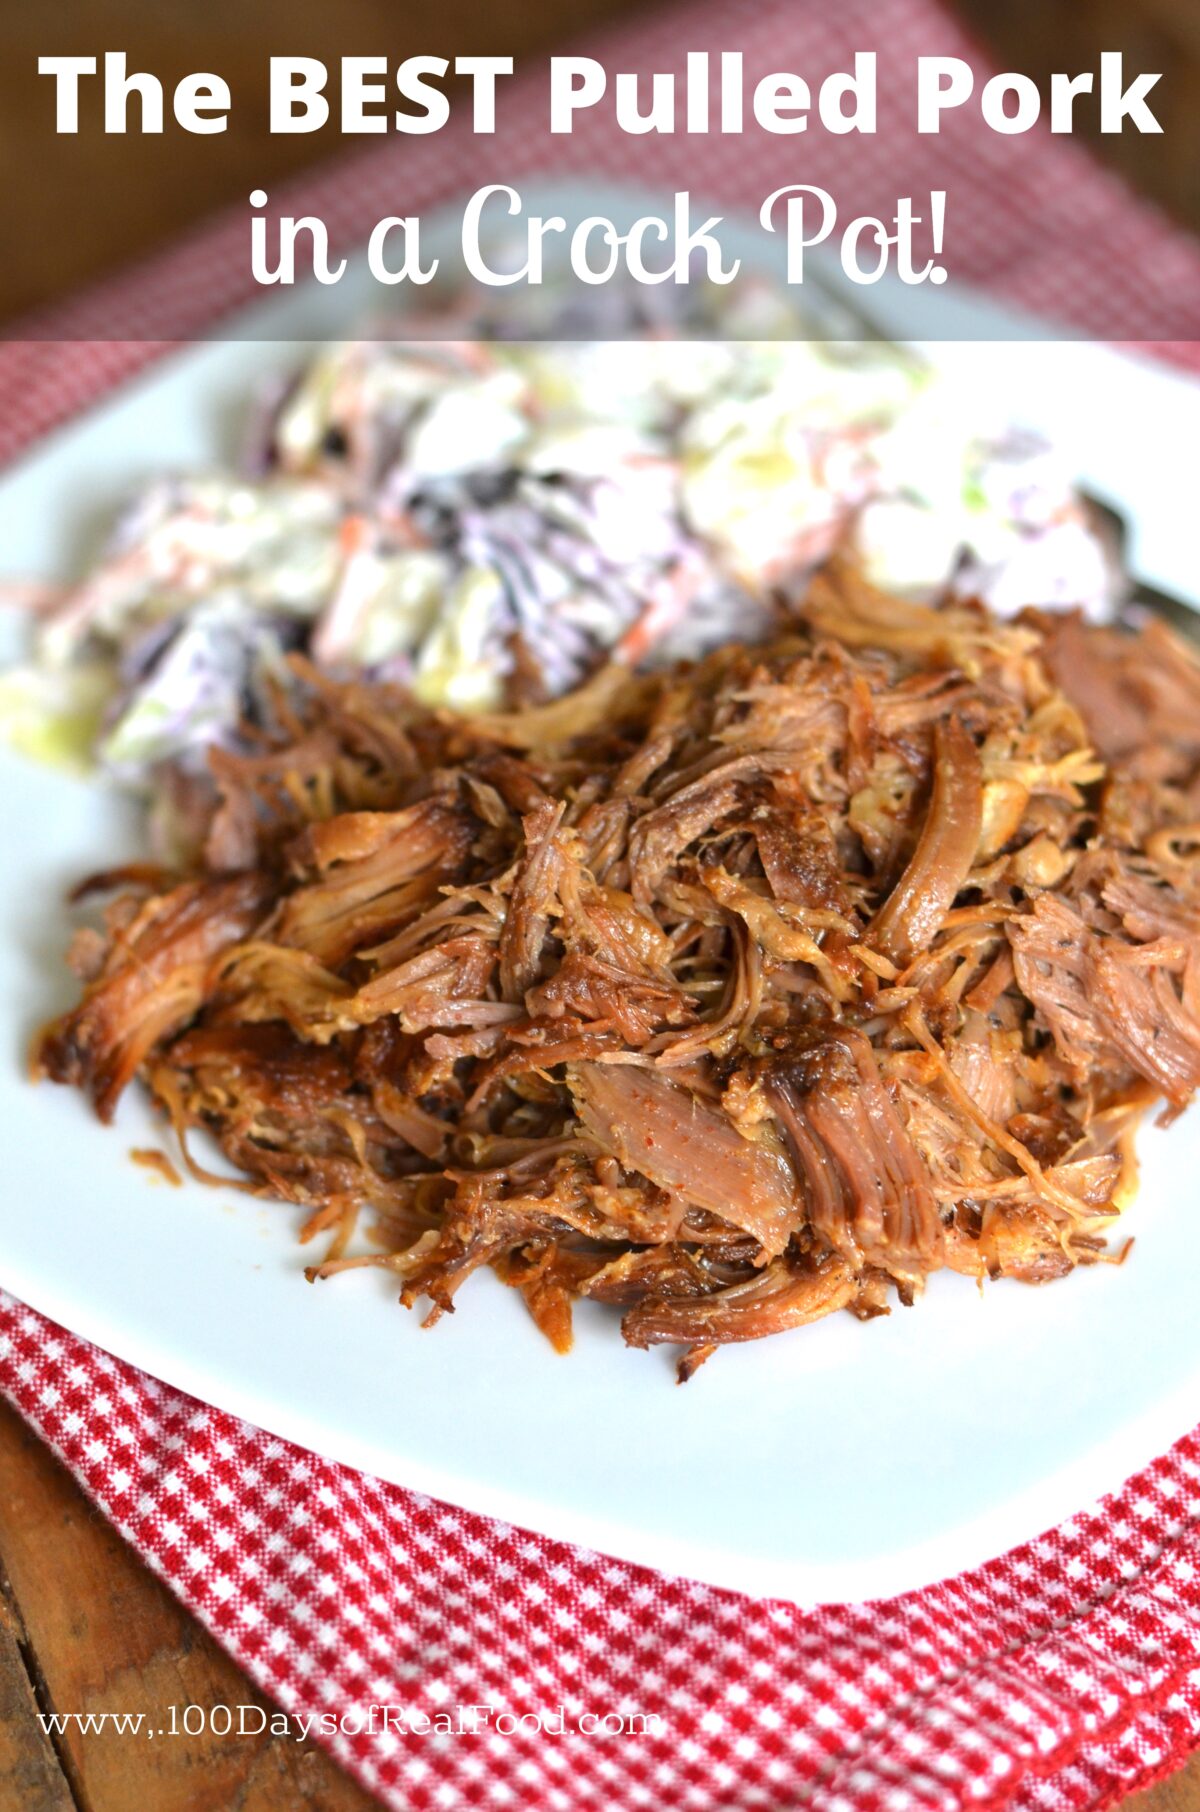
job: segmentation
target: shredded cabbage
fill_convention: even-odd
[[[463,711],[498,705],[518,668],[551,696],[579,682],[602,657],[657,661],[765,629],[776,598],[791,595],[837,543],[854,549],[872,577],[899,590],[977,589],[996,610],[1069,602],[1102,611],[1113,579],[1060,461],[1042,444],[974,416],[971,399],[895,347],[809,343],[787,299],[762,284],[736,305],[764,336],[755,340],[666,338],[666,316],[650,340],[345,342],[323,347],[270,408],[256,471],[220,471],[156,480],[120,519],[100,560],[32,630],[27,659],[0,677],[0,729],[21,748],[48,759],[93,759],[131,785],[148,785],[165,761],[201,770],[211,746],[238,746],[244,724],[267,712],[290,650],[304,650],[330,669],[401,680],[429,703]]]

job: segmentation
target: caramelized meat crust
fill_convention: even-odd
[[[300,1203],[333,1242],[316,1275],[367,1262],[395,1272],[405,1300],[449,1311],[469,1273],[487,1264],[520,1293],[556,1348],[568,1346],[574,1300],[618,1303],[630,1343],[683,1345],[685,1376],[716,1346],[796,1327],[839,1308],[879,1314],[893,1287],[908,1302],[936,1268],[1040,1282],[1099,1259],[1130,1190],[1132,1128],[1156,1097],[1176,1113],[1200,1082],[1200,666],[1162,631],[1136,640],[1074,620],[995,622],[979,607],[919,608],[869,592],[848,569],[820,576],[789,637],[646,677],[611,668],[554,705],[469,722],[429,713],[387,687],[344,685],[303,666],[260,752],[216,760],[206,839],[189,873],[131,872],[98,931],[80,934],[81,1002],[40,1038],[40,1070],[88,1091],[103,1119],[136,1074],[181,1133],[208,1133],[255,1191]],[[347,1242],[363,1209],[377,1248],[350,1254]]]

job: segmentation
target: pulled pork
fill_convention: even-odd
[[[552,706],[468,722],[422,711],[387,687],[338,683],[308,668],[255,755],[215,757],[216,805],[192,873],[128,870],[101,934],[80,934],[81,1003],[40,1038],[40,1070],[87,1090],[104,1120],[137,1073],[186,1139],[203,1128],[256,1192],[305,1205],[308,1232],[334,1236],[318,1277],[361,1263],[387,1267],[437,1318],[481,1265],[518,1290],[556,1348],[568,1346],[575,1299],[618,1304],[629,1343],[682,1345],[685,1377],[720,1343],[763,1337],[844,1308],[866,1318],[914,1295],[935,1268],[1040,1282],[1097,1260],[1132,1187],[1131,1132],[1151,1101],[1178,1112],[1200,1083],[1200,666],[1163,632],[1135,640],[1070,619],[997,624],[978,607],[918,608],[868,592],[850,571],[821,576],[791,637],[645,678],[612,668]],[[379,1250],[347,1253],[364,1207]]]

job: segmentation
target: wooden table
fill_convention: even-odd
[[[109,1733],[47,1738],[37,1711],[145,1710],[156,1728],[166,1724],[171,1705],[263,1702],[224,1654],[123,1544],[11,1410],[0,1404],[0,1812],[225,1812],[235,1805],[243,1812],[360,1812],[373,1803],[317,1749],[281,1739],[201,1737],[143,1743]],[[242,106],[229,133],[214,142],[171,138],[168,156],[149,160],[138,138],[60,141],[32,167],[22,152],[46,102],[31,74],[37,54],[123,47],[165,78],[210,65],[214,33],[236,97],[260,91],[265,58],[273,48],[326,57],[361,51],[529,55],[561,37],[564,15],[557,0],[441,0],[433,33],[425,10],[398,0],[344,0],[326,9],[285,0],[208,0],[202,11],[145,0],[56,0],[55,7],[10,7],[0,30],[0,166],[21,174],[0,186],[0,243],[21,253],[0,262],[0,319],[71,288],[160,242],[166,233],[334,148],[329,137],[266,139],[253,109]],[[1200,2],[1192,0],[958,0],[963,12],[1008,65],[1040,75],[1054,68],[1092,66],[1098,49],[1124,48],[1137,67],[1168,70],[1161,90],[1168,141],[1110,140],[1104,149],[1185,218],[1200,226]],[[1199,1759],[1131,1805],[1141,1812],[1200,1812]],[[638,0],[574,0],[572,28],[632,9]],[[89,201],[80,177],[99,168],[107,200],[100,211]]]
[[[200,1626],[186,1613],[93,1508],[65,1471],[8,1406],[0,1402],[0,1812],[246,1812],[366,1812],[376,1803],[339,1771],[323,1752],[308,1744],[273,1737],[183,1737],[149,1741],[116,1734],[45,1736],[37,1712],[145,1712],[147,1728],[169,1728],[171,1706],[268,1704]]]

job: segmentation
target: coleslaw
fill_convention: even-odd
[[[759,303],[774,340],[720,341],[665,337],[571,342],[358,340],[326,346],[256,411],[253,438],[239,465],[158,479],[122,513],[96,566],[33,618],[27,658],[0,675],[0,729],[40,758],[95,763],[126,785],[153,791],[166,764],[201,771],[212,745],[234,746],[299,649],[332,671],[400,681],[429,705],[465,712],[565,692],[606,658],[641,663],[696,656],[721,642],[761,636],[835,547],[850,548],[876,583],[913,594],[976,593],[997,610],[1068,603],[1102,614],[1114,580],[1061,459],[1042,442],[973,413],[971,405],[898,347],[782,337],[796,325]]]

